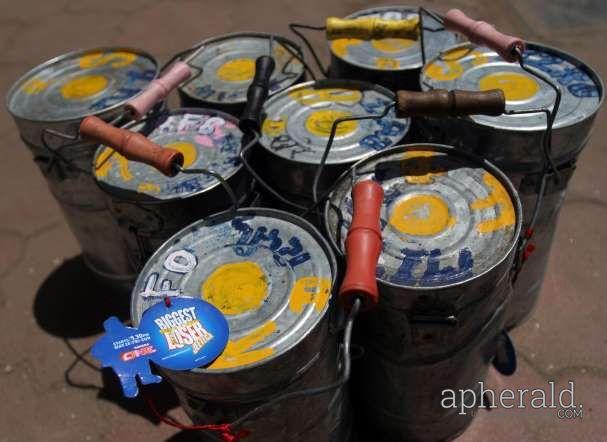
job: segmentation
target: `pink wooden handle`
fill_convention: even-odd
[[[517,47],[523,52],[525,48],[525,44],[522,39],[499,32],[491,25],[485,22],[473,20],[460,10],[456,9],[451,9],[447,13],[444,19],[444,25],[447,30],[456,31],[462,33],[473,43],[487,47],[497,52],[505,61],[514,62],[517,58],[513,48]]]
[[[188,79],[191,75],[191,69],[186,63],[179,61],[172,65],[168,71],[160,77],[152,81],[146,89],[141,94],[129,101],[126,105],[126,109],[131,111],[136,120],[140,119],[158,102],[166,98],[170,92],[176,88],[179,84]]]

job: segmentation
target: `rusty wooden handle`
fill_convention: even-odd
[[[183,165],[183,154],[171,148],[165,148],[147,139],[144,135],[124,129],[120,129],[110,125],[99,118],[94,116],[89,116],[84,118],[80,125],[80,134],[84,137],[106,145],[115,150],[129,160],[141,162],[149,165],[155,168],[167,176],[174,176],[177,172],[175,165]]]
[[[417,39],[419,34],[418,26],[420,20],[416,17],[411,19],[393,20],[382,19],[375,17],[371,17],[352,19],[342,19],[334,17],[328,17],[326,23],[326,34],[328,40],[332,40],[344,38],[356,38],[364,40],[391,38],[402,38]]]
[[[503,91],[499,89],[484,91],[470,91],[437,89],[425,92],[397,91],[397,116],[401,118],[412,117],[447,117],[473,115],[486,115],[495,116],[503,114],[505,110],[505,97]]]

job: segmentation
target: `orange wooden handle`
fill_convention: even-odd
[[[99,118],[94,116],[89,116],[84,118],[80,125],[80,134],[101,144],[105,144],[118,152],[129,160],[141,162],[149,165],[155,168],[167,176],[173,176],[177,174],[176,165],[182,166],[184,159],[182,153],[170,148],[165,148],[147,139],[144,135],[124,129],[117,128],[108,124]]]

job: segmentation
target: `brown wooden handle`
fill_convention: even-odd
[[[182,153],[170,148],[165,148],[147,139],[144,135],[124,129],[117,128],[108,124],[99,118],[94,116],[89,116],[84,118],[80,125],[80,134],[84,137],[106,145],[115,150],[129,160],[141,162],[149,165],[155,168],[167,176],[174,176],[177,172],[175,165],[183,165],[184,159]]]
[[[505,97],[503,91],[499,89],[484,91],[470,91],[437,89],[425,92],[397,91],[397,114],[398,118],[415,117],[447,117],[473,115],[485,115],[496,116],[505,113]]]

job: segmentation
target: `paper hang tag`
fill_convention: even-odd
[[[162,378],[151,373],[150,360],[162,367],[174,370],[188,370],[207,365],[221,354],[228,342],[229,330],[227,321],[221,312],[212,305],[199,299],[189,298],[171,298],[170,307],[161,302],[144,311],[138,328],[126,327],[115,317],[111,317],[104,322],[105,334],[96,342],[91,351],[92,356],[99,360],[103,367],[111,367],[120,379],[124,395],[128,397],[135,397],[138,393],[136,376],[142,384],[159,383]]]

